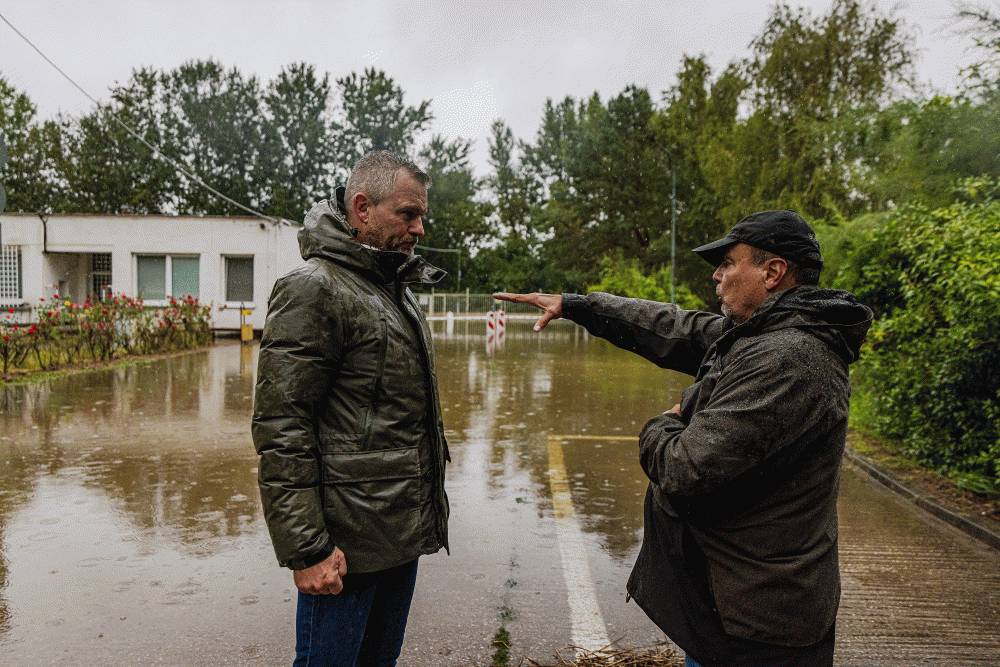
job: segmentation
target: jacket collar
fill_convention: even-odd
[[[381,284],[394,283],[432,285],[445,278],[446,271],[432,265],[419,255],[411,255],[395,251],[382,251],[364,246],[356,240],[356,232],[347,222],[343,187],[337,187],[335,199],[321,201],[312,208],[306,216],[303,227],[298,234],[300,252],[303,258],[322,257],[364,275],[374,282]]]

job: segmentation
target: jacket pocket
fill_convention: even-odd
[[[378,481],[416,479],[420,478],[420,463],[418,446],[370,451],[323,453],[323,477],[325,485],[349,484]]]
[[[372,564],[391,561],[400,554],[411,554],[418,550],[422,539],[420,519],[420,460],[417,446],[394,449],[324,454],[322,458],[324,517],[335,544],[344,550],[350,560],[360,558],[361,571],[372,569]]]

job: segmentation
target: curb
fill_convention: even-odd
[[[930,498],[918,494],[895,479],[888,473],[869,460],[853,451],[849,448],[845,448],[844,455],[848,460],[875,481],[901,496],[911,501],[925,511],[990,547],[1000,550],[1000,535],[981,525],[942,506]]]

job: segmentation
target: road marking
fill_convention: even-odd
[[[583,439],[569,436],[548,436],[549,475],[550,487],[563,573],[566,586],[571,619],[571,642],[576,647],[592,651],[606,647],[610,644],[606,625],[600,610],[587,557],[586,542],[574,510],[563,454],[561,441],[569,439]],[[590,439],[604,439],[599,436]]]

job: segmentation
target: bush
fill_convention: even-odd
[[[664,266],[651,273],[642,272],[637,261],[606,257],[601,260],[600,282],[586,288],[591,292],[600,291],[628,297],[664,302],[670,302],[670,266]],[[679,307],[690,310],[702,310],[706,308],[705,302],[692,292],[685,284],[675,284],[675,302]]]
[[[105,300],[93,301],[88,299],[80,305],[55,295],[49,300],[42,299],[34,309],[31,323],[14,322],[15,309],[9,308],[0,318],[0,370],[5,376],[12,370],[42,370],[89,361],[104,361],[128,354],[144,354],[192,348],[211,341],[209,306],[200,304],[196,298],[170,299],[169,306],[164,308],[146,308],[141,300],[119,294]]]
[[[1000,326],[1000,202],[989,194],[997,190],[980,178],[964,182],[961,193],[972,200],[932,210],[916,204],[891,216],[884,226],[871,232],[840,271],[836,286],[850,290],[876,311],[876,320],[856,371],[859,387],[875,405],[866,418],[866,424],[877,433],[900,440],[905,453],[920,462],[946,471],[959,486],[980,492],[1000,491]]]

